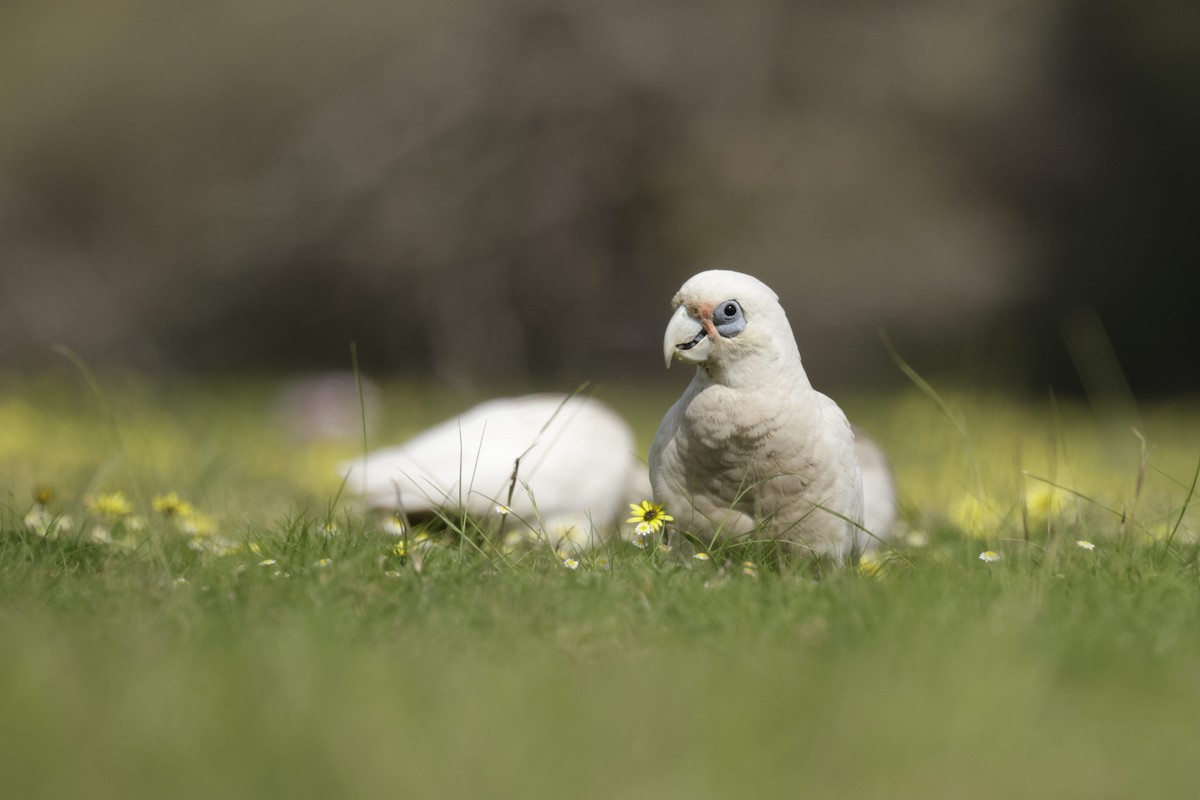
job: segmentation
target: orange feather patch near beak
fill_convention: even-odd
[[[707,335],[714,340],[719,337],[712,320],[712,316],[714,307],[713,303],[702,303],[697,305],[696,310],[699,320]]]

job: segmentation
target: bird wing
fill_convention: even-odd
[[[401,445],[378,450],[343,466],[348,489],[363,496],[370,507],[402,509],[410,514],[442,508],[464,510],[473,514],[490,514],[500,504],[509,506],[515,515],[530,520],[569,516],[592,520],[597,527],[611,523],[637,471],[632,430],[616,413],[598,401],[583,396],[533,395],[490,400],[421,433]]]

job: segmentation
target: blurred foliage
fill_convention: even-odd
[[[141,0],[9,4],[0,12],[0,168],[0,366],[41,365],[51,344],[67,343],[91,360],[178,371],[345,367],[348,341],[357,340],[367,368],[425,376],[459,387],[497,379],[658,375],[657,346],[667,301],[686,275],[717,265],[756,273],[780,291],[811,369],[829,381],[894,374],[874,334],[882,326],[922,363],[985,363],[1013,383],[1074,385],[1074,369],[1057,327],[1073,308],[1093,311],[1135,390],[1195,386],[1196,374],[1174,367],[1196,344],[1180,287],[1194,261],[1200,41],[1196,4],[1010,0],[1000,3],[781,3],[774,0],[594,4],[570,0],[316,3],[261,0],[174,7]]]

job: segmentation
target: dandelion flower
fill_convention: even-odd
[[[667,513],[662,505],[656,504],[649,500],[644,500],[637,504],[630,504],[632,516],[626,520],[627,524],[637,524],[640,531],[642,524],[648,525],[651,532],[657,532],[663,527],[664,523],[674,521],[673,517]]]
[[[1059,514],[1063,509],[1065,493],[1056,487],[1043,484],[1039,484],[1025,494],[1025,501],[1027,510],[1030,517],[1041,520],[1046,520]]]
[[[1085,550],[1092,551],[1096,550],[1096,545],[1088,540],[1078,540],[1074,543],[1079,547]]]
[[[860,558],[857,567],[857,571],[861,574],[876,577],[881,575],[884,567],[884,562],[877,558],[870,556],[864,556]]]
[[[951,516],[955,524],[963,533],[976,538],[986,538],[994,534],[1001,524],[1001,518],[993,509],[990,504],[972,495],[966,495],[957,502],[952,510]]]
[[[191,517],[194,513],[194,509],[191,504],[184,500],[175,491],[153,498],[152,503],[154,510],[169,518],[180,518]]]
[[[568,557],[563,559],[562,563],[564,567],[571,570],[575,570],[578,568],[579,564],[578,560]]]
[[[85,501],[86,506],[92,511],[111,519],[118,519],[132,513],[132,506],[122,493],[116,492],[108,494],[102,494]]]
[[[199,513],[194,511],[180,518],[179,526],[181,531],[189,535],[200,537],[204,537],[212,535],[215,529],[215,521],[210,517],[204,514]]]
[[[981,552],[978,556],[980,560],[990,563],[1000,561],[1002,558],[1002,554],[998,552],[990,550]]]

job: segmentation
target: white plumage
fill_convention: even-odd
[[[402,445],[376,451],[343,467],[349,491],[362,494],[370,508],[397,509],[409,515],[421,515],[440,509],[453,513],[464,511],[477,517],[496,516],[498,506],[508,507],[515,528],[559,546],[564,540],[583,546],[593,545],[629,500],[645,496],[645,467],[636,459],[634,433],[613,410],[590,397],[547,394],[490,400],[421,433]],[[520,457],[517,481],[510,497],[514,465]]]
[[[864,479],[859,467],[854,434],[839,406],[812,387],[803,368],[792,330],[774,292],[759,280],[737,272],[717,270],[700,273],[686,282],[673,299],[674,311],[663,342],[667,366],[673,358],[697,367],[695,378],[664,417],[650,451],[649,464],[655,499],[673,515],[679,528],[703,538],[766,535],[811,551],[842,558],[865,549],[873,539],[864,532]],[[863,443],[864,453],[873,458],[870,482],[874,491],[869,524],[889,527],[894,516],[894,491],[886,461],[876,446]]]

